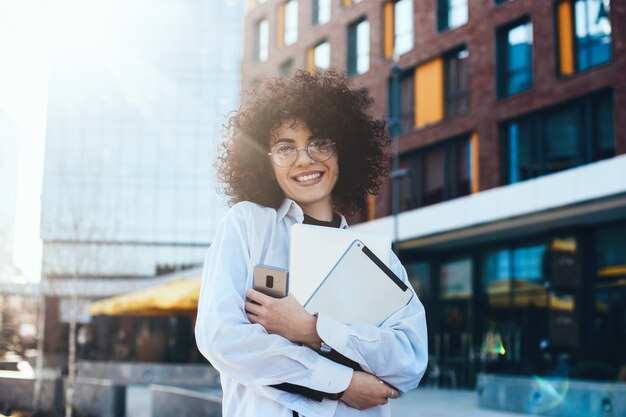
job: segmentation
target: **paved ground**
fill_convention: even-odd
[[[147,385],[128,385],[126,393],[126,417],[152,417],[152,408],[150,391]]]
[[[521,417],[521,414],[512,413],[481,409],[477,405],[477,399],[475,391],[467,391],[425,388],[420,388],[406,394],[400,398],[392,402],[392,417],[513,417]],[[151,417],[150,393],[147,386],[130,385],[127,392],[127,417]]]
[[[391,403],[392,413],[392,417],[506,417],[521,417],[521,414],[482,409],[477,406],[477,395],[475,391],[468,391],[426,388],[419,388],[405,394],[405,395]]]

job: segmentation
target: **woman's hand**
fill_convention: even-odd
[[[387,404],[388,400],[398,398],[399,392],[394,389],[374,375],[360,371],[354,371],[350,384],[342,396],[341,401],[354,408],[361,410],[367,409],[375,406]]]
[[[246,293],[248,299],[245,304],[245,309],[251,323],[257,323],[262,325],[268,333],[279,335],[295,343],[300,343],[305,344],[314,349],[319,349],[321,341],[316,329],[317,318],[307,312],[294,296],[290,294],[286,297],[281,299],[271,297],[253,289],[249,289]]]

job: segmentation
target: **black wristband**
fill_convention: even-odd
[[[327,396],[326,397],[332,400],[338,400],[342,398],[342,397],[345,392],[345,390],[343,391],[338,393],[332,394],[327,394]]]

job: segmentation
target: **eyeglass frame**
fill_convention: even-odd
[[[299,157],[299,151],[306,149],[307,155],[311,160],[318,162],[324,162],[330,159],[334,154],[336,142],[330,139],[326,138],[318,138],[299,148],[295,148],[296,156],[291,164],[284,166],[278,164],[273,158],[274,152],[268,152],[268,155],[273,163],[277,166],[283,168],[287,168],[293,166],[297,161]],[[317,141],[315,140],[323,140],[330,140],[331,152],[328,157],[328,158],[321,160],[312,157],[309,151],[309,147]],[[278,145],[279,144],[272,146],[272,149]]]

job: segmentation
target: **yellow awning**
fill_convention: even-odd
[[[97,301],[89,306],[89,312],[93,315],[128,315],[151,316],[165,316],[174,313],[193,313],[197,308],[201,278],[180,278],[168,282],[164,284],[136,291]]]

